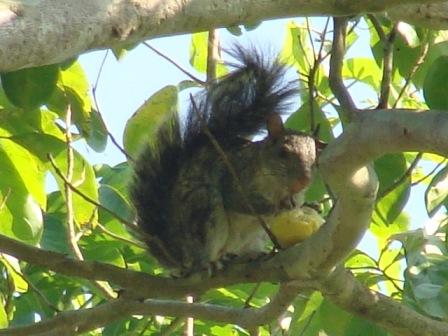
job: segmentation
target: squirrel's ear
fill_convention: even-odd
[[[267,126],[268,134],[269,138],[273,139],[277,139],[284,135],[284,127],[283,122],[279,114],[275,113],[273,113],[267,117]]]

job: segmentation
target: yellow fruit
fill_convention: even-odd
[[[288,247],[303,241],[313,234],[325,221],[318,212],[311,208],[306,206],[303,207],[281,212],[270,220],[270,228],[272,232],[276,237],[281,247]]]

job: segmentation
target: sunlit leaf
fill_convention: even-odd
[[[177,111],[178,105],[178,92],[176,86],[166,86],[151,96],[135,113],[128,121],[126,125],[123,137],[124,148],[131,157],[136,158],[144,146],[146,144],[152,140],[154,140],[155,133],[158,128],[164,121]]]
[[[12,279],[12,283],[14,287],[12,290],[17,291],[15,292],[23,293],[27,292],[28,288],[28,283],[24,279],[18,260],[5,254],[0,254],[0,262],[5,266],[8,273],[8,276]]]
[[[74,151],[74,158],[72,163],[73,167],[73,177],[71,180],[71,185],[84,195],[84,197],[72,191],[73,205],[73,210],[76,224],[80,226],[87,225],[95,225],[97,220],[97,206],[85,198],[86,197],[94,202],[98,202],[98,191],[96,177],[92,166],[76,151]],[[64,151],[54,157],[54,161],[62,174],[67,175],[67,153]],[[50,169],[56,180],[61,191],[65,198],[65,183],[54,169]]]
[[[408,24],[404,22],[398,22],[397,27],[397,31],[410,47],[416,47],[420,44],[420,40],[413,26]]]
[[[379,91],[379,87],[380,81],[382,74],[380,69],[373,59],[367,58],[358,57],[356,58],[350,58],[346,60],[343,69],[342,74],[344,78],[349,79],[354,79],[364,83],[370,86],[377,91]]]
[[[208,32],[200,32],[192,34],[190,49],[190,63],[194,69],[201,73],[207,73],[207,67],[208,47],[209,43],[208,38]],[[228,72],[227,69],[220,60],[215,60],[219,62],[216,65],[216,76],[220,77],[224,75]]]

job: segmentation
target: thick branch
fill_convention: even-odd
[[[436,3],[432,3],[408,5],[404,5],[398,6],[388,11],[388,16],[395,21],[403,21],[412,24],[437,30],[441,29],[446,30],[448,27],[448,2],[446,1]]]
[[[294,283],[282,284],[278,292],[270,302],[260,309],[250,308],[230,308],[211,304],[197,303],[192,304],[178,301],[149,299],[143,302],[124,298],[113,300],[89,309],[62,312],[55,317],[35,324],[22,327],[11,328],[4,331],[0,330],[0,335],[18,336],[23,335],[49,335],[76,334],[89,331],[130,315],[158,315],[182,317],[188,316],[205,320],[236,324],[247,328],[268,323],[283,314],[297,294],[298,288]]]
[[[137,43],[150,38],[208,30],[218,27],[225,27],[282,17],[322,15],[354,15],[370,12],[386,11],[398,5],[411,3],[420,4],[442,2],[438,0],[375,0],[365,1],[349,0],[329,1],[287,0],[265,1],[237,0],[230,1],[212,0],[113,0],[46,0],[34,1],[18,0],[14,1],[0,0],[0,72],[13,71],[21,68],[61,62],[69,58],[90,50],[117,47]]]
[[[394,335],[407,336],[439,336],[448,335],[448,324],[428,318],[405,306],[403,304],[377,292],[370,290],[358,282],[351,273],[340,268],[330,276],[325,282],[321,290],[325,297],[340,307],[352,313],[370,320],[386,329]]]

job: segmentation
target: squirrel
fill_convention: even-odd
[[[230,53],[239,62],[230,65],[235,69],[194,97],[183,125],[176,112],[163,122],[156,133],[156,141],[146,146],[135,163],[134,176],[131,186],[131,197],[137,213],[137,224],[150,237],[145,240],[150,252],[160,264],[179,276],[186,276],[196,271],[217,267],[228,258],[235,257],[249,260],[265,253],[269,237],[260,222],[260,216],[269,225],[270,220],[283,211],[299,207],[303,204],[305,190],[311,181],[316,160],[316,145],[313,137],[300,132],[285,129],[281,118],[297,91],[294,82],[284,82],[288,67],[277,58],[269,60],[253,48],[247,49],[236,45]],[[259,141],[252,141],[247,138],[260,133],[263,128],[267,129],[267,136]]]

